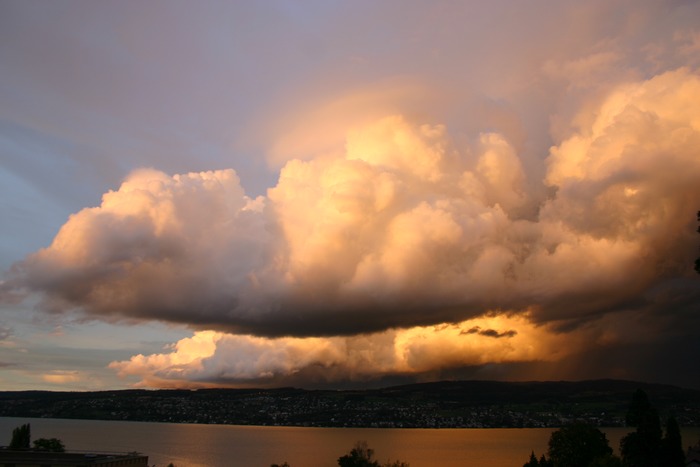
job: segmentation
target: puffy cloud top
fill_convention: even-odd
[[[287,162],[266,197],[247,198],[233,169],[171,176],[155,170],[137,170],[115,191],[104,194],[101,205],[72,214],[51,245],[19,263],[5,288],[20,286],[43,293],[46,307],[57,312],[73,308],[104,319],[152,319],[190,324],[197,327],[272,336],[338,335],[465,320],[495,310],[530,310],[532,320],[574,326],[615,309],[654,309],[658,292],[687,279],[695,240],[690,225],[700,197],[700,107],[700,78],[685,68],[615,87],[594,107],[587,107],[573,120],[579,126],[550,151],[544,181],[554,193],[542,202],[529,191],[526,173],[514,145],[500,132],[483,133],[467,147],[454,143],[445,125],[417,123],[399,115],[389,116],[347,132],[345,153]],[[682,286],[686,295],[698,296],[698,284]],[[522,216],[527,205],[537,207],[535,216]]]

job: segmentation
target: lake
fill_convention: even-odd
[[[357,440],[365,440],[375,451],[375,458],[381,462],[398,459],[409,463],[411,467],[468,467],[472,466],[521,467],[534,449],[538,456],[545,451],[552,429],[392,429],[272,427],[80,420],[20,418],[0,417],[0,444],[9,444],[12,429],[24,423],[31,423],[32,439],[57,437],[61,439],[69,450],[113,451],[118,452],[137,451],[149,456],[149,464],[164,467],[171,462],[177,467],[268,467],[273,463],[288,462],[291,467],[337,467],[337,458],[349,452]],[[617,450],[620,439],[630,430],[626,428],[605,428],[611,447]],[[700,428],[682,428],[684,447],[697,443],[700,438]]]

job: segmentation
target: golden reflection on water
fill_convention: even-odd
[[[539,456],[545,450],[552,429],[384,429],[269,427],[210,425],[16,418],[0,418],[0,439],[3,435],[9,440],[12,429],[24,423],[31,423],[32,438],[57,437],[63,440],[68,449],[119,452],[138,451],[149,456],[149,465],[164,467],[171,462],[177,467],[268,467],[273,463],[288,462],[291,467],[337,467],[337,458],[347,453],[357,441],[364,440],[375,450],[375,458],[381,462],[398,459],[410,463],[411,467],[465,467],[476,466],[510,467],[524,464],[533,449]],[[700,441],[700,428],[682,428],[684,448]],[[620,440],[629,429],[623,428],[604,429],[613,448],[617,450]]]

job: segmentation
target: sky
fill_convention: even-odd
[[[696,215],[700,203],[700,3],[691,0],[491,1],[340,1],[182,2],[1,0],[0,17],[0,390],[245,387],[369,387],[449,379],[521,381],[614,378],[700,387],[700,277],[692,269],[700,245]]]

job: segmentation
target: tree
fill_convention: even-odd
[[[700,257],[698,257],[695,261],[695,270],[699,275],[700,273]],[[697,216],[697,221],[700,222],[700,211],[698,211]],[[699,234],[700,232],[700,225],[697,230]]]
[[[625,421],[627,426],[638,427],[646,413],[651,409],[651,404],[647,395],[646,392],[641,389],[637,389],[633,396],[633,397],[627,412]]]
[[[341,467],[380,467],[379,462],[371,460],[374,454],[374,450],[368,447],[367,441],[358,441],[348,455],[341,456],[338,460],[338,465]]]
[[[26,449],[30,449],[31,431],[30,424],[24,424],[13,429],[12,437],[9,445],[9,449],[17,450]]]
[[[65,452],[65,447],[61,440],[54,438],[46,439],[48,438],[39,438],[33,442],[35,450],[41,451],[56,452]]]
[[[683,467],[685,464],[685,454],[683,448],[681,435],[679,426],[675,418],[671,416],[667,419],[665,436],[661,442],[660,456],[660,465],[671,467]]]
[[[627,425],[636,427],[636,431],[628,434],[621,441],[620,448],[623,464],[627,466],[642,467],[655,467],[659,465],[659,458],[662,434],[658,412],[652,406],[645,392],[640,389],[636,391],[626,417]]]
[[[375,451],[367,446],[369,445],[364,441],[358,441],[353,449],[347,454],[338,458],[338,465],[341,467],[410,467],[409,464],[399,460],[392,461],[388,461],[380,465],[378,461],[372,459]]]
[[[535,450],[531,451],[531,455],[528,462],[523,465],[523,467],[539,467],[539,463],[536,456],[535,457],[534,451]]]
[[[622,461],[619,457],[612,455],[601,457],[595,459],[590,463],[588,467],[623,467]]]
[[[613,451],[605,434],[593,426],[583,423],[575,423],[564,427],[552,433],[549,442],[548,456],[553,467],[587,467],[596,459],[611,456]]]
[[[551,461],[547,459],[543,453],[540,457],[538,461],[537,456],[536,458],[534,451],[531,451],[531,455],[528,461],[522,467],[554,467]]]

